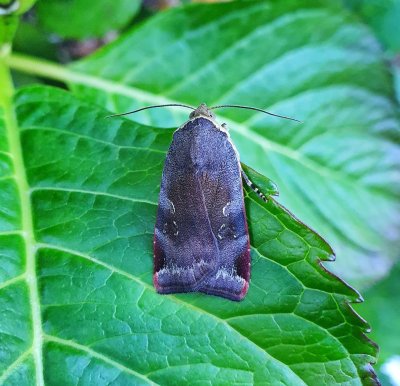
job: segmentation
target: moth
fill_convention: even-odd
[[[267,199],[250,180],[242,169],[239,159],[239,154],[231,140],[226,125],[217,122],[212,109],[223,107],[247,108],[288,119],[294,119],[273,114],[257,108],[235,105],[216,106],[209,109],[204,103],[195,109],[189,106],[173,104],[146,107],[132,112],[136,112],[149,108],[171,106],[181,106],[193,109],[187,122],[174,132],[173,139],[167,154],[162,175],[157,216],[154,235],[154,263],[153,282],[157,292],[161,294],[199,292],[238,301],[244,298],[249,288],[251,259],[249,235],[244,202],[242,179],[266,202]]]

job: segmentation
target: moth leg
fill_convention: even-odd
[[[268,198],[261,192],[249,178],[243,170],[242,168],[241,170],[241,174],[243,179],[250,188],[265,202],[268,202]]]

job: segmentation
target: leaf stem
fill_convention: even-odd
[[[21,54],[12,53],[8,58],[7,63],[12,69],[33,75],[62,82],[68,84],[74,84],[83,85],[105,91],[112,94],[119,94],[148,103],[157,104],[171,103],[171,100],[159,95],[154,94],[128,86],[95,76],[79,72],[66,66],[63,66],[53,62]]]
[[[35,256],[36,252],[30,195],[23,159],[19,130],[17,120],[13,106],[14,87],[7,61],[9,55],[8,50],[1,51],[0,62],[0,109],[3,110],[6,132],[9,143],[9,150],[13,161],[15,178],[19,193],[21,217],[21,227],[25,242],[26,268],[26,279],[29,291],[29,298],[31,307],[33,336],[32,341],[32,353],[35,365],[36,381],[36,386],[44,386],[42,351],[42,325],[38,286],[36,275],[36,265]]]

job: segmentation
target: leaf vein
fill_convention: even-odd
[[[154,287],[140,280],[132,274],[103,262],[86,254],[73,250],[45,243],[40,243],[37,248],[47,248],[74,255],[90,261],[98,265],[102,266],[135,282],[154,293],[155,292]],[[173,295],[169,295],[168,299],[183,306],[203,315],[205,314],[219,323],[225,325],[228,329],[233,331],[246,341],[255,347],[267,356],[272,358],[287,367],[287,364],[274,357],[264,348],[244,335],[238,330],[236,328],[217,316],[207,311],[182,300]],[[295,372],[292,373],[301,379]]]
[[[76,350],[85,352],[91,356],[102,361],[107,363],[120,370],[121,371],[142,379],[147,383],[151,385],[158,385],[146,377],[146,375],[140,373],[104,355],[88,347],[71,340],[67,340],[51,335],[45,334],[44,337],[45,340],[51,342],[76,349]]]

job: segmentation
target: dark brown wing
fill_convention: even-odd
[[[226,134],[218,129],[210,120],[203,118],[195,118],[176,132],[166,159],[161,186],[160,199],[155,230],[154,251],[154,281],[157,291],[161,293],[199,291],[240,301],[247,292],[250,269],[250,259],[249,240],[244,205],[240,168],[237,156]]]

